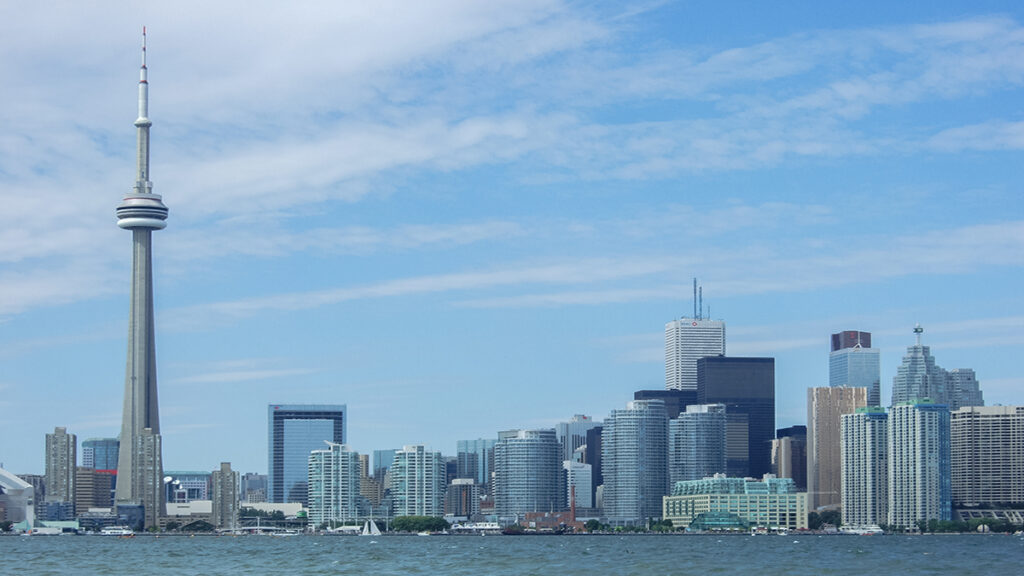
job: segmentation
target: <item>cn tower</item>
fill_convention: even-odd
[[[116,211],[119,227],[131,231],[133,236],[133,259],[122,426],[120,439],[117,480],[115,498],[117,505],[143,505],[145,527],[154,526],[165,513],[158,402],[154,318],[152,255],[152,231],[165,228],[168,211],[159,195],[153,193],[149,167],[151,122],[148,117],[148,87],[146,57],[146,31],[143,27],[142,54],[138,94],[138,117],[134,124],[137,129],[137,175],[134,189],[126,195]]]

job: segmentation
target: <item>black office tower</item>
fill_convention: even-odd
[[[698,403],[703,404],[719,403],[725,404],[727,414],[747,415],[747,444],[749,468],[745,474],[757,478],[771,471],[771,443],[775,435],[774,376],[774,358],[760,358],[715,356],[700,358],[697,365]],[[733,469],[731,473],[740,471]]]

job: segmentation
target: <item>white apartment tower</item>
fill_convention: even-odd
[[[964,407],[951,412],[950,437],[951,450],[952,500],[958,506],[1024,504],[1024,406],[989,406],[985,407]]]
[[[428,451],[421,445],[412,445],[395,452],[394,462],[388,471],[394,516],[440,516],[444,515],[445,479],[445,469],[440,452]]]
[[[841,415],[841,445],[842,467],[841,475],[842,495],[842,525],[861,527],[884,524],[887,519],[888,487],[888,421],[885,409],[878,407],[864,407],[851,414]]]
[[[353,520],[359,516],[360,486],[361,470],[358,453],[351,450],[347,445],[326,441],[327,448],[311,451],[308,460],[308,494],[309,506],[308,517],[310,526],[316,528],[325,523]]]

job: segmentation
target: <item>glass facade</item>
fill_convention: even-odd
[[[829,359],[829,387],[863,387],[867,389],[867,406],[880,406],[880,351],[876,349],[858,348],[845,348],[831,352]]]
[[[471,478],[489,494],[489,489],[494,460],[494,448],[498,439],[477,439],[475,440],[463,440],[457,441],[457,478]]]
[[[495,455],[494,499],[496,512],[502,522],[513,522],[528,512],[544,512],[563,509],[559,479],[561,467],[557,437],[554,429],[514,430],[499,433],[499,439],[494,449]]]
[[[952,495],[951,480],[950,427],[950,413],[946,405],[917,402],[894,406],[890,409],[888,429],[888,524],[893,527],[912,528],[921,520],[950,520]]]
[[[270,404],[268,408],[268,489],[268,501],[277,503],[301,502],[304,506],[308,506],[308,459],[311,451],[322,449],[325,441],[344,445],[347,419],[345,405],[296,405]]]
[[[92,438],[82,441],[82,466],[98,470],[111,471],[116,474],[119,448],[119,440],[116,438]]]
[[[353,520],[359,516],[360,487],[360,471],[359,454],[351,450],[345,445],[327,442],[326,448],[311,451],[308,457],[308,473],[309,525],[313,528],[319,528],[324,522]]]
[[[444,512],[445,480],[445,470],[440,452],[426,450],[422,445],[406,446],[395,453],[395,459],[388,474],[392,501],[393,512],[395,516],[415,515],[420,516],[442,516]]]
[[[729,521],[713,523],[729,529],[744,526],[751,526],[772,529],[806,529],[808,520],[807,493],[798,493],[792,479],[766,476],[761,481],[737,478],[730,478],[720,475],[713,478],[677,483],[671,495],[664,498],[664,518],[672,521],[676,527],[689,527],[693,524],[703,524],[702,528],[715,528],[707,525],[707,518],[738,519],[742,522]]]
[[[613,410],[604,423],[602,437],[602,463],[604,482],[604,510],[609,522],[616,525],[638,525],[650,518],[659,518],[662,510],[662,499],[668,492],[668,420],[662,400],[635,400],[628,403],[625,410]]]
[[[774,358],[726,357],[706,357],[698,360],[698,404],[725,403],[727,414],[747,415],[747,438],[748,470],[744,473],[734,475],[759,477],[771,472],[771,445],[775,432],[775,385]],[[742,471],[729,471],[731,475]]]
[[[722,404],[688,406],[686,412],[679,414],[678,418],[669,421],[669,487],[674,486],[677,481],[696,480],[726,472],[726,407]]]

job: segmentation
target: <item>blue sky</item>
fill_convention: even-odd
[[[0,462],[13,472],[43,472],[44,433],[63,425],[82,439],[119,432],[130,271],[130,235],[116,227],[114,209],[133,183],[139,28],[149,26],[153,187],[171,209],[167,229],[155,234],[157,343],[165,468],[212,470],[223,460],[240,470],[265,472],[267,403],[347,403],[349,443],[360,452],[420,443],[452,455],[456,440],[495,436],[499,429],[551,426],[579,412],[603,418],[642,388],[663,388],[663,324],[692,311],[691,278],[699,276],[712,317],[726,320],[728,354],[776,357],[777,425],[804,423],[806,387],[827,384],[828,335],[845,328],[871,331],[882,354],[884,398],[917,321],[940,366],[975,368],[988,403],[1024,404],[1024,376],[1016,357],[1024,341],[1024,189],[1024,12],[1015,2],[827,3],[575,3],[541,1],[312,3],[290,8],[274,2],[33,6],[0,2],[0,7],[0,338]]]

